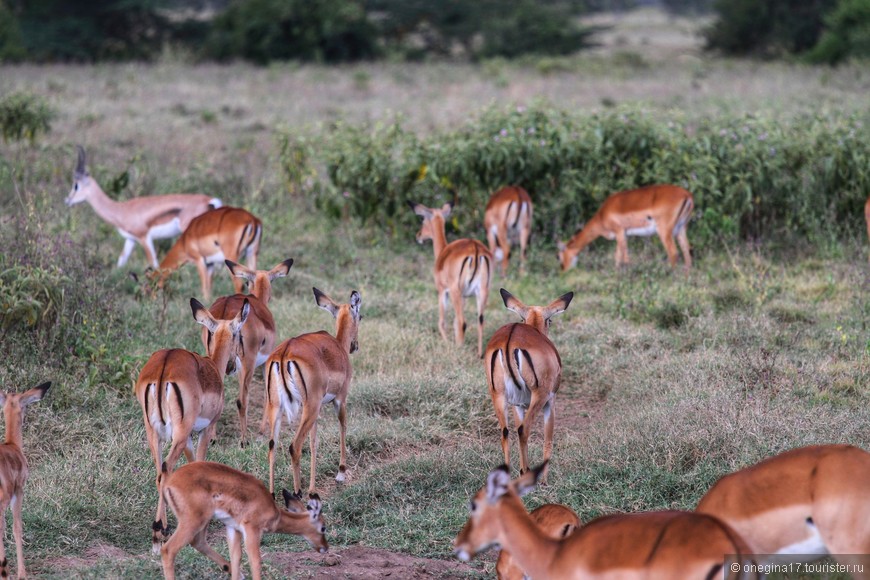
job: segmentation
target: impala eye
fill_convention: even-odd
[[[78,191],[79,187],[79,185],[77,181],[74,185],[74,190],[77,191]]]
[[[476,511],[477,506],[476,502],[472,500],[472,501],[469,502],[469,511],[473,513],[474,512]]]

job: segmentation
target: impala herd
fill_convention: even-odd
[[[219,298],[208,308],[191,297],[192,318],[201,325],[205,356],[178,348],[158,350],[144,363],[134,387],[156,471],[157,509],[152,529],[153,549],[161,554],[165,578],[174,578],[176,553],[188,543],[237,579],[241,577],[242,541],[254,580],[261,577],[260,541],[264,531],[300,535],[321,552],[328,550],[321,501],[316,492],[317,421],[323,405],[332,402],[340,426],[340,456],[336,481],[345,481],[347,401],[352,375],[351,354],[357,351],[362,295],[352,290],[348,303],[338,303],[314,287],[314,303],[335,318],[335,336],[321,330],[289,338],[276,346],[277,328],[269,307],[273,281],[288,275],[294,260],[286,259],[269,270],[256,270],[262,221],[243,209],[222,206],[219,199],[197,194],[174,194],[113,202],[87,172],[85,151],[80,146],[67,206],[87,200],[99,216],[116,228],[126,240],[117,266],[124,266],[137,242],[143,247],[155,281],[162,287],[170,273],[189,261],[198,267],[204,298],[210,299],[212,270],[226,265],[237,293]],[[454,340],[461,345],[466,329],[463,300],[474,295],[477,307],[477,348],[500,430],[505,465],[493,470],[469,504],[470,517],[454,541],[455,556],[466,561],[493,545],[502,547],[496,570],[498,578],[757,578],[767,555],[804,561],[827,554],[853,554],[851,561],[868,565],[855,578],[870,577],[870,453],[849,445],[823,445],[793,449],[718,480],[693,511],[663,511],[603,516],[583,524],[569,507],[549,503],[528,514],[520,497],[545,482],[552,455],[556,398],[563,372],[558,349],[548,336],[551,319],[568,309],[574,294],[569,291],[546,306],[528,306],[504,289],[499,290],[505,306],[522,320],[499,327],[484,347],[484,316],[494,264],[500,262],[502,277],[507,273],[512,244],[518,244],[522,271],[534,214],[532,199],[522,187],[508,186],[494,193],[485,209],[484,225],[489,247],[472,238],[448,242],[444,228],[453,204],[435,208],[408,202],[423,222],[416,241],[433,240],[440,334],[448,343],[447,306],[453,305]],[[616,241],[616,265],[628,264],[627,236],[660,236],[672,268],[676,265],[678,244],[688,272],[692,261],[686,229],[694,205],[691,193],[674,185],[658,185],[612,194],[589,221],[567,244],[559,243],[558,257],[563,271],[576,264],[579,252],[598,236]],[[265,400],[260,432],[268,437],[269,486],[251,475],[205,458],[224,406],[224,376],[240,373],[237,401],[241,446],[246,446],[248,398],[254,370],[263,365]],[[22,409],[46,396],[50,382],[19,394],[0,392],[6,424],[6,442],[0,448],[0,530],[5,530],[5,508],[11,505],[19,578],[25,578],[21,511],[28,466],[21,447]],[[274,499],[276,454],[282,417],[298,425],[289,450],[294,489],[282,490],[283,508]],[[544,423],[543,464],[530,467],[527,442],[539,413]],[[230,561],[206,544],[207,525],[212,518],[225,524]],[[519,445],[519,477],[511,480],[508,417],[512,408]],[[301,454],[307,436],[310,450],[309,502],[302,501]],[[153,240],[181,235],[160,263],[157,259]],[[0,576],[7,577],[9,563],[0,537]],[[168,525],[166,505],[178,520],[174,533]],[[870,236],[870,199],[865,208]],[[183,453],[188,463],[175,469]],[[192,436],[199,435],[195,451]]]

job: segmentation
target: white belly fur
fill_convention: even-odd
[[[223,264],[226,259],[222,251],[219,248],[214,255],[206,256],[205,255],[204,260],[206,264],[210,265],[219,264],[217,263]]]
[[[643,227],[633,228],[626,229],[626,236],[635,236],[646,237],[651,236],[657,232],[656,225],[654,220],[650,219],[647,225]]]
[[[166,223],[150,227],[149,234],[152,239],[160,239],[174,237],[179,235],[183,232],[180,226],[180,220],[176,217]]]

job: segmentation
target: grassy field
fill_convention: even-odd
[[[64,289],[54,297],[57,315],[37,330],[11,329],[1,337],[0,388],[18,391],[52,379],[49,397],[30,410],[23,433],[31,470],[24,503],[25,553],[30,572],[41,577],[145,577],[159,574],[159,560],[148,553],[156,495],[153,469],[131,383],[151,352],[167,346],[203,350],[187,301],[200,290],[193,266],[176,273],[165,300],[146,298],[127,272],[145,270],[144,253],[137,247],[126,269],[113,268],[123,240],[85,205],[67,208],[62,204],[71,184],[75,143],[88,147],[92,173],[105,189],[114,180],[121,197],[196,190],[247,208],[263,218],[265,231],[259,264],[269,267],[290,256],[296,260],[288,278],[276,282],[272,305],[280,338],[332,327],[332,319],[313,305],[312,285],[343,301],[353,289],[361,291],[363,315],[349,403],[349,482],[337,488],[333,480],[338,461],[337,422],[330,411],[320,422],[319,476],[330,541],[337,551],[355,544],[424,558],[451,559],[453,538],[465,521],[467,500],[501,458],[497,427],[471,335],[461,348],[443,342],[438,334],[431,246],[417,247],[411,230],[393,237],[348,221],[328,221],[304,195],[288,195],[275,165],[274,128],[314,130],[338,119],[361,121],[403,116],[422,133],[460,123],[491,103],[523,105],[540,98],[564,108],[597,109],[626,102],[661,111],[678,108],[698,117],[737,111],[782,116],[810,110],[860,111],[865,107],[870,76],[858,66],[835,69],[711,60],[698,56],[695,37],[657,53],[649,43],[673,41],[653,33],[645,44],[632,29],[593,55],[574,59],[464,65],[363,65],[330,69],[313,66],[191,66],[174,54],[158,65],[0,67],[0,93],[23,89],[44,96],[58,112],[51,133],[35,145],[0,144],[0,241],[6,264],[28,264],[46,272],[44,285]],[[664,508],[691,508],[718,476],[787,448],[818,442],[847,442],[870,448],[870,422],[865,411],[870,395],[870,277],[864,233],[835,241],[836,251],[776,250],[756,245],[717,248],[696,255],[696,267],[688,277],[668,271],[658,240],[631,241],[633,266],[616,273],[611,242],[598,242],[568,274],[559,274],[554,246],[534,238],[526,275],[494,276],[485,336],[515,317],[503,308],[496,289],[504,286],[526,303],[541,304],[573,289],[576,298],[549,333],[565,364],[557,403],[556,442],[549,486],[529,496],[528,506],[554,501],[570,504],[584,520],[606,513]],[[236,410],[228,403],[208,457],[267,478],[266,442],[239,449]],[[291,563],[284,555],[308,549],[300,538],[267,537],[265,571],[273,577],[342,574],[309,552]],[[180,577],[215,577],[212,563],[189,548],[178,559]],[[442,574],[491,575],[495,561],[490,557]],[[280,482],[291,485],[285,426],[277,467]],[[256,373],[252,425],[259,423],[263,385]],[[535,426],[531,446],[533,462],[541,458],[541,427]],[[229,278],[219,272],[215,292],[230,293]],[[235,398],[237,379],[229,378],[227,400]],[[213,544],[225,551],[222,534],[216,526]],[[12,544],[11,522],[5,534],[7,550]],[[482,229],[464,234],[483,239]]]

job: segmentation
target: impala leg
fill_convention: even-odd
[[[534,422],[546,401],[537,396],[537,392],[533,392],[529,407],[525,412],[521,422],[517,429],[520,449],[521,469],[521,475],[529,470],[528,453],[528,442]]]
[[[206,521],[199,532],[193,538],[190,542],[190,545],[210,559],[218,564],[224,572],[230,572],[230,562],[207,544],[207,529],[208,521]]]
[[[12,497],[10,502],[13,518],[13,533],[16,546],[17,566],[18,579],[24,579],[26,576],[25,564],[23,552],[23,528],[22,511],[23,489],[18,494]]]
[[[520,271],[525,272],[526,251],[530,237],[531,229],[528,220],[521,222],[519,235],[520,255]]]
[[[315,419],[312,423],[309,433],[310,463],[309,493],[314,493],[315,491],[316,467],[317,447],[318,442],[317,435],[317,426],[316,415]]]
[[[279,404],[267,404],[267,408],[266,412],[268,415],[270,439],[268,446],[269,480],[269,487],[270,493],[274,494],[274,482],[275,450],[278,444],[281,422],[281,410]]]
[[[346,407],[343,402],[336,398],[333,402],[337,412],[340,430],[340,460],[336,481],[341,482],[345,482],[346,462]],[[344,388],[344,392],[347,392],[348,388]]]
[[[467,326],[464,318],[463,305],[463,299],[462,292],[457,288],[455,288],[450,291],[450,297],[454,312],[454,331],[455,343],[460,346],[464,340],[464,334]]]
[[[511,250],[511,243],[508,237],[508,229],[501,224],[498,229],[498,237],[499,245],[502,251],[501,271],[503,278],[507,273],[508,266]]]
[[[204,523],[200,522],[192,522],[191,519],[183,519],[179,518],[179,523],[177,529],[169,539],[162,547],[160,551],[164,575],[167,580],[174,580],[175,576],[175,572],[174,567],[177,554],[184,546],[191,544],[196,535],[202,530],[204,533],[208,520]]]
[[[671,267],[675,267],[677,258],[677,249],[673,237],[671,229],[659,228],[657,231],[658,235],[664,246],[668,257],[668,262]]]
[[[500,256],[498,252],[499,248],[498,242],[496,237],[496,233],[494,232],[492,227],[487,227],[486,232],[488,247],[495,260],[498,261],[500,260]]]
[[[207,265],[204,259],[200,260],[196,261],[196,265],[201,284],[201,292],[205,300],[210,300],[210,276]]]
[[[629,263],[627,240],[626,234],[624,230],[616,231],[616,241],[617,245],[616,256],[616,263],[617,267]]]
[[[254,360],[250,364],[246,361],[243,361],[240,375],[239,376],[239,395],[236,402],[238,410],[241,435],[241,447],[245,447],[247,442],[247,411],[249,396],[249,389],[254,370],[253,366]]]
[[[683,256],[685,267],[687,271],[692,267],[692,258],[691,254],[685,226],[677,233],[676,238]]]
[[[301,494],[301,457],[303,444],[316,421],[319,411],[319,403],[317,408],[312,410],[307,406],[303,406],[300,422],[289,449],[293,473],[294,483],[294,493]],[[310,452],[312,456],[312,467],[314,464],[315,449],[311,449]],[[314,475],[312,472],[310,481],[313,486]]]
[[[149,235],[140,241],[145,251],[148,262],[156,269],[159,265],[157,258],[157,253],[155,248],[153,240]]]
[[[476,296],[476,300],[478,317],[478,354],[479,358],[483,358],[483,344],[484,314],[488,298],[489,286],[489,270],[487,265],[486,280],[482,279]],[[484,276],[483,271],[479,275]]]
[[[209,444],[214,437],[216,432],[217,421],[215,420],[210,423],[201,433],[199,439],[196,450],[196,460],[201,462],[205,460]]]
[[[4,498],[0,498],[0,575],[4,578],[8,578],[8,561],[6,557],[5,546],[5,540],[6,520],[5,516],[9,501],[8,498],[2,497]]]
[[[494,391],[491,393],[493,402],[494,410],[500,429],[501,445],[503,451],[505,466],[506,464],[509,468],[511,464],[510,457],[509,429],[507,425],[507,403],[503,391]]]
[[[136,244],[136,241],[131,239],[125,238],[124,246],[121,253],[118,258],[117,267],[123,267],[127,262]],[[152,263],[149,256],[149,264],[156,268],[158,264]]]
[[[439,293],[439,330],[442,336],[443,340],[449,342],[449,338],[447,333],[446,318],[446,311],[449,298],[449,291],[445,289]]]
[[[227,526],[226,529],[227,540],[230,551],[230,571],[232,580],[241,580],[242,576],[241,571],[241,560],[242,554],[241,535],[238,531],[231,527]]]
[[[163,530],[166,526],[165,517],[161,517],[162,509],[162,495],[160,492],[160,486],[162,475],[162,443],[156,430],[152,428],[147,418],[145,418],[146,432],[149,445],[157,474],[155,483],[158,491],[158,504],[155,519],[152,525],[152,550],[155,554],[159,553],[160,543],[163,537]]]
[[[543,457],[545,461],[549,461],[552,455],[554,429],[555,421],[555,394],[550,399],[543,407],[544,431],[544,440]],[[541,484],[546,486],[547,480],[547,475],[549,470],[545,470],[541,477]]]
[[[261,580],[261,559],[260,546],[262,531],[258,528],[254,526],[249,526],[246,530],[244,539],[245,549],[248,556],[249,563],[251,570],[252,580]]]

